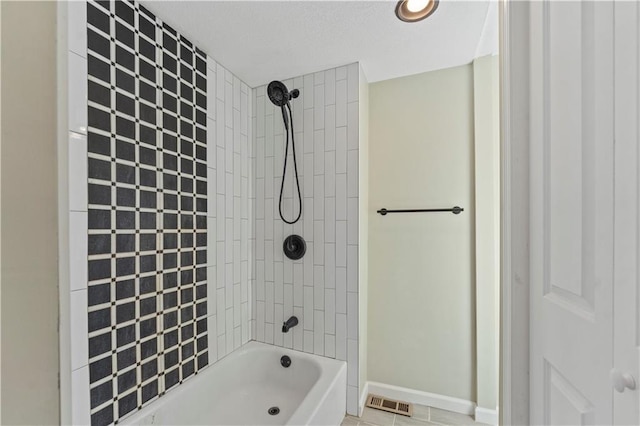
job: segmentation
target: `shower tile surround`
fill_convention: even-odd
[[[254,89],[253,106],[255,187],[254,240],[255,278],[252,283],[255,308],[252,312],[253,339],[262,342],[346,361],[348,370],[347,410],[357,416],[358,404],[358,267],[359,222],[358,218],[359,90],[359,65],[356,63],[283,81],[289,90],[300,89],[300,97],[291,101],[298,168],[303,201],[301,221],[293,225],[284,224],[279,215],[279,198],[286,139],[280,108],[273,105],[266,94],[266,85]],[[289,220],[295,219],[299,208],[293,170],[293,154],[290,146],[283,200],[283,215]],[[290,234],[302,235],[307,243],[307,251],[303,259],[293,261],[283,256],[282,241]],[[301,322],[286,334],[281,332],[281,324],[293,314]]]
[[[137,3],[120,2],[87,3],[88,107],[88,314],[91,424],[109,424],[122,418],[198,372],[209,364],[207,322],[207,61],[205,54]]]
[[[251,115],[250,88],[137,2],[68,2],[68,122],[69,259],[71,346],[71,421],[75,424],[106,424],[117,422],[250,340],[250,298],[251,174],[250,161]]]
[[[301,188],[304,196],[302,221],[292,227],[280,221],[277,208],[285,138],[280,114],[265,97],[265,87],[252,89],[136,2],[92,2],[68,2],[68,218],[70,303],[71,423],[105,424],[121,420],[177,383],[194,376],[200,368],[216,362],[251,339],[344,360],[348,363],[348,413],[358,412],[358,64],[354,64],[284,81],[289,88],[300,88],[301,96],[292,102]],[[282,241],[290,232],[304,236],[309,248],[304,259],[294,262],[283,257]],[[165,74],[173,78],[186,94],[191,88],[193,115],[182,115],[181,89],[172,91],[177,108],[164,96]],[[286,218],[293,216],[294,186],[288,169],[284,210]],[[301,323],[286,335],[280,332],[282,321],[293,314]],[[193,84],[181,80],[183,66],[193,72]],[[182,212],[193,217],[193,228],[182,227]],[[182,47],[193,55],[191,63],[180,60]],[[182,150],[182,139],[193,144],[193,156]],[[118,224],[127,226],[126,216],[135,220],[133,229],[119,229]],[[165,51],[172,38],[176,41],[176,55]],[[182,123],[193,128],[192,135],[180,135]],[[155,144],[143,134],[147,128],[156,133]],[[176,144],[165,142],[164,132],[176,137]],[[172,59],[176,60],[177,74],[166,68]],[[155,186],[144,186],[152,176],[156,178]],[[133,81],[133,91],[122,85]],[[148,57],[150,45],[157,53]],[[147,99],[149,87],[156,93]],[[101,216],[110,220],[99,225]]]

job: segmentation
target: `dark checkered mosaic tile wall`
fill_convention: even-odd
[[[115,423],[195,374],[208,364],[206,270],[207,221],[206,112],[207,75],[205,54],[138,3],[125,1],[103,1],[87,3],[88,67],[88,160],[89,228],[88,251],[89,355],[91,423],[97,425]]]

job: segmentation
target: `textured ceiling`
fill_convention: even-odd
[[[253,88],[275,79],[280,80],[358,61],[362,64],[367,79],[372,82],[470,63],[477,56],[497,53],[497,7],[495,1],[461,1],[441,0],[437,11],[426,20],[416,23],[403,23],[394,16],[395,1],[160,1],[141,1],[166,22],[187,36],[200,47]]]

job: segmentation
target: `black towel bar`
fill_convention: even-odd
[[[452,208],[438,209],[410,209],[390,210],[383,208],[376,212],[384,216],[389,213],[403,213],[426,212],[451,212],[454,214],[458,214],[465,210],[457,205]]]

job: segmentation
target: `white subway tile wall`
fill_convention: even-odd
[[[250,98],[252,89],[211,57],[207,57],[207,85],[208,156],[207,160],[208,174],[208,305],[209,359],[212,364],[250,340],[251,336],[249,313],[252,309],[250,295],[251,261],[252,205],[251,192],[253,188],[250,184],[253,172],[250,165],[252,131]]]
[[[86,4],[82,2],[68,2],[68,33],[69,41],[67,55],[68,100],[68,188],[69,193],[68,204],[68,230],[69,252],[68,256],[69,280],[69,314],[71,370],[71,423],[76,424],[90,424],[90,408],[88,340],[87,271],[88,246],[87,155],[87,45],[87,23]]]
[[[358,194],[358,109],[359,65],[357,63],[283,81],[289,89],[300,89],[300,97],[291,101],[298,168],[303,201],[301,221],[293,225],[284,224],[279,215],[279,200],[286,140],[281,111],[270,102],[264,85],[255,89],[252,100],[254,133],[252,157],[255,173],[255,220],[252,224],[255,230],[252,246],[255,257],[255,275],[252,280],[253,296],[256,308],[252,313],[251,324],[254,340],[347,361],[348,365],[348,412],[357,416],[358,396]],[[282,208],[285,218],[290,220],[296,217],[299,207],[293,169],[293,154],[290,145]],[[300,234],[307,241],[307,252],[303,259],[293,261],[283,256],[283,241],[289,234]],[[287,333],[281,332],[282,322],[293,315],[297,316],[300,324]]]

